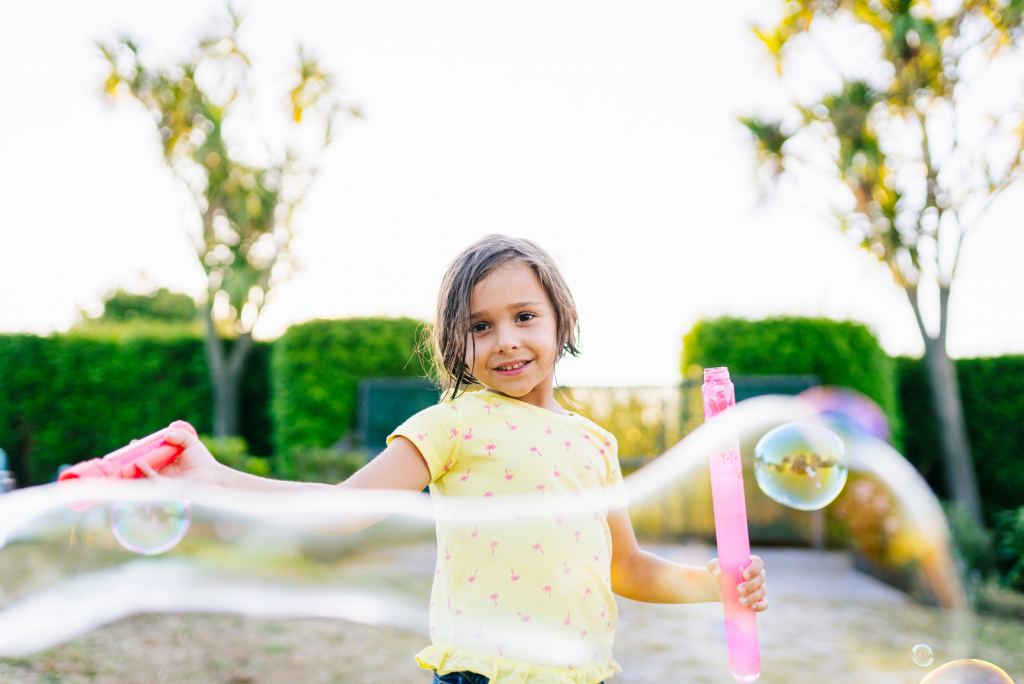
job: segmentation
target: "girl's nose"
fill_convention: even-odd
[[[498,337],[497,341],[496,352],[506,353],[519,347],[519,342],[515,327],[508,325],[501,325],[498,329]]]

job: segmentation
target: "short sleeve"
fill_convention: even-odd
[[[407,420],[392,432],[387,439],[388,445],[396,436],[403,436],[417,447],[427,463],[431,477],[431,482],[435,482],[454,466],[458,459],[460,444],[459,435],[462,429],[463,417],[466,407],[465,403],[460,401],[446,401],[419,412]]]
[[[617,455],[617,440],[613,435],[607,434],[605,438],[606,454],[608,510],[614,510],[628,507],[628,498],[625,491],[622,474]]]

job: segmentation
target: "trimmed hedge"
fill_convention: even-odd
[[[212,431],[212,398],[203,343],[192,327],[161,326],[158,336],[143,328],[143,334],[92,335],[74,334],[45,337],[0,334],[0,444],[10,455],[19,485],[40,484],[52,480],[59,466],[102,455],[165,426],[174,419],[188,420],[201,434]],[[244,390],[242,432],[255,455],[270,455],[269,386],[267,375],[270,345],[257,344],[251,356]]]
[[[330,447],[345,434],[355,428],[359,381],[365,377],[418,377],[426,374],[416,352],[418,332],[422,322],[407,318],[351,318],[335,320],[317,320],[291,327],[274,343],[271,365],[273,392],[272,404],[275,453],[288,454],[293,447]]]
[[[985,516],[988,523],[993,525],[999,512],[1024,507],[1024,355],[989,358],[958,359],[956,365],[972,454]],[[901,402],[905,426],[906,456],[925,477],[935,491],[944,497],[948,492],[940,446],[937,421],[935,417],[925,365],[923,359],[897,358]]]
[[[682,376],[688,377],[691,366],[703,367],[728,366],[732,375],[817,375],[823,384],[841,386],[857,390],[877,402],[889,419],[894,445],[901,449],[903,432],[899,408],[895,365],[865,325],[846,321],[839,322],[823,318],[777,317],[759,321],[724,317],[698,322],[683,339]]]

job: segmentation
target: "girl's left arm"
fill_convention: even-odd
[[[642,550],[638,546],[626,508],[609,511],[607,518],[612,540],[611,578],[613,591],[620,596],[643,602],[660,603],[693,603],[721,601],[720,579],[721,575],[717,558],[712,560],[706,568],[679,565]],[[744,573],[744,581],[738,587],[741,604],[750,605],[755,612],[767,610],[767,604],[764,564],[758,556],[751,556],[751,563]]]

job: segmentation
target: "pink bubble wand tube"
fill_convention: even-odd
[[[719,428],[722,436],[709,456],[713,504],[719,562],[722,573],[721,584],[730,672],[736,681],[746,683],[757,681],[761,671],[756,616],[751,608],[740,605],[737,587],[743,580],[742,574],[751,562],[738,432],[735,416],[735,391],[726,367],[705,369],[702,396],[706,421],[722,413]]]

